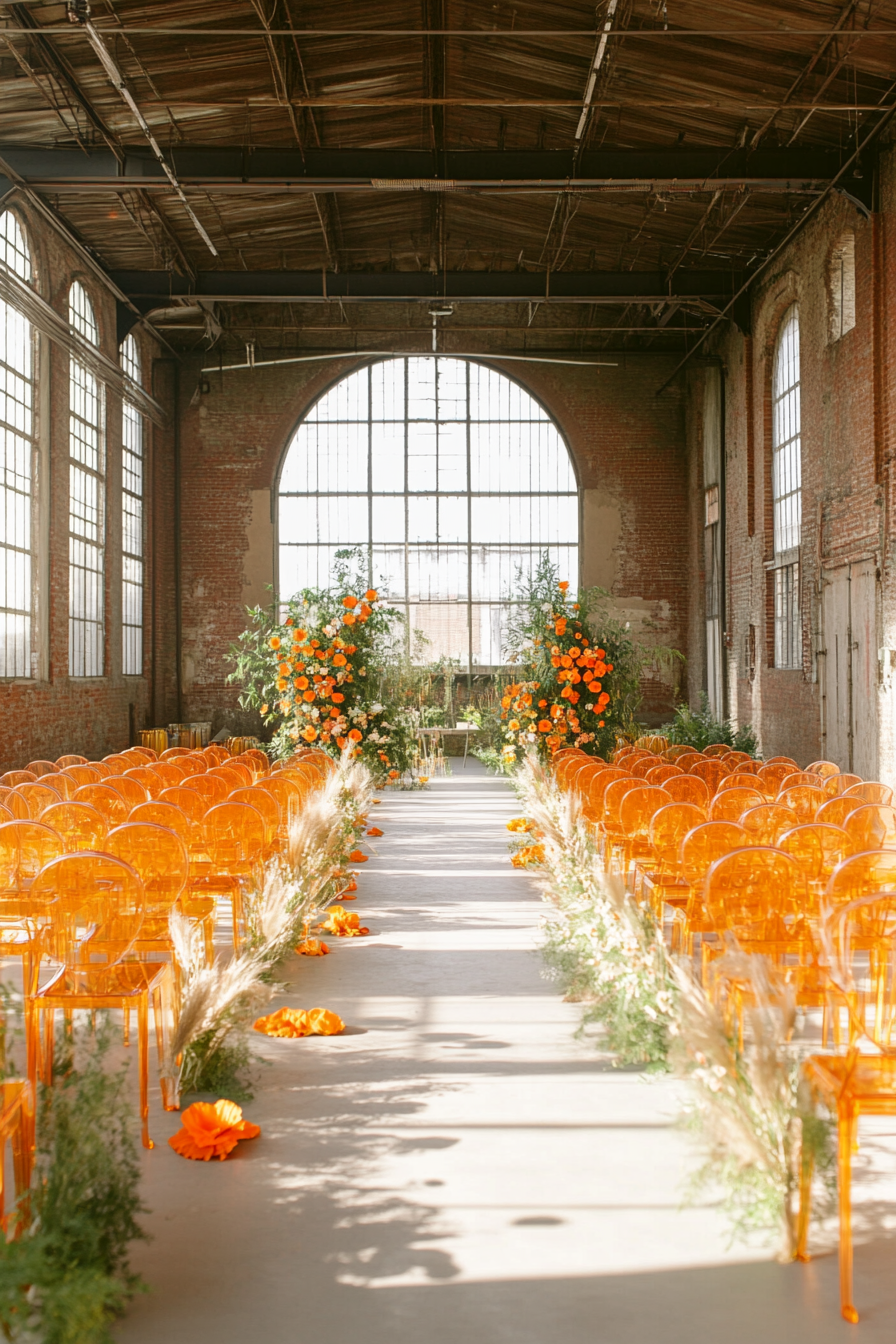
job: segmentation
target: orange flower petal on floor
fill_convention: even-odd
[[[193,1103],[182,1115],[182,1130],[169,1138],[169,1145],[182,1156],[195,1160],[210,1160],[214,1157],[224,1160],[241,1139],[257,1137],[261,1132],[260,1127],[243,1120],[241,1108],[232,1101],[222,1099],[214,1103]]]
[[[345,1023],[335,1012],[322,1008],[312,1008],[307,1014],[312,1033],[319,1035],[331,1035],[340,1034],[345,1028]]]
[[[329,954],[330,950],[327,944],[321,940],[309,937],[304,939],[295,949],[296,953],[307,956],[324,956]]]
[[[286,1038],[301,1038],[312,1033],[307,1013],[303,1010],[285,1007],[272,1014],[257,1019],[254,1024],[254,1030],[271,1037]]]
[[[378,837],[382,836],[384,834],[382,830],[374,826],[367,830],[366,834],[369,836]]]
[[[334,905],[327,910],[328,919],[321,924],[321,929],[336,936],[345,937],[366,936],[369,932],[369,928],[361,926],[358,914],[354,912],[349,912],[339,905]]]
[[[364,855],[362,851],[358,850],[353,850],[349,856],[349,861],[353,863],[363,863],[368,861],[368,856]]]

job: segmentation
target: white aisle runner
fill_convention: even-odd
[[[121,1344],[494,1344],[794,1344],[835,1344],[858,1337],[838,1316],[835,1260],[786,1267],[726,1246],[726,1226],[714,1209],[679,1207],[690,1156],[687,1141],[675,1127],[676,1085],[611,1068],[590,1045],[573,1038],[580,1014],[543,978],[537,948],[541,906],[531,878],[509,867],[507,821],[518,809],[511,790],[473,761],[418,793],[385,794],[370,818],[386,832],[360,876],[356,908],[372,935],[361,940],[330,939],[333,955],[289,963],[290,990],[271,1006],[331,1007],[350,1025],[345,1037],[282,1041],[256,1037],[253,1046],[270,1064],[260,1067],[256,1098],[244,1111],[264,1132],[225,1163],[192,1163],[175,1156],[165,1141],[180,1122],[153,1109],[154,1152],[144,1156],[151,1242],[133,1257],[151,1287],[114,1331]],[[856,1258],[862,1344],[892,1341],[896,1292],[891,1233],[882,1228]]]

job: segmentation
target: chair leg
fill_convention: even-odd
[[[175,988],[171,972],[166,972],[163,981],[153,989],[153,1010],[155,1023],[157,1051],[159,1065],[160,1087],[163,1106],[166,1111],[176,1111],[181,1107],[176,1081],[163,1073],[171,1029],[174,1019],[174,1008]]]
[[[804,1150],[802,1154],[799,1189],[799,1210],[798,1214],[795,1259],[802,1262],[808,1262],[811,1258],[807,1249],[808,1236],[811,1216],[811,1190],[814,1171],[814,1158]]]
[[[149,1112],[148,1089],[149,1082],[148,1071],[148,991],[140,994],[137,1002],[138,1012],[138,1057],[140,1092],[140,1106],[142,1137],[143,1148],[152,1149],[154,1145],[149,1134],[148,1118]]]
[[[841,1107],[839,1119],[838,1148],[839,1212],[839,1258],[841,1314],[849,1323],[858,1323],[859,1317],[853,1302],[853,1256],[851,1222],[851,1160],[854,1143],[857,1136],[857,1113],[851,1103]]]

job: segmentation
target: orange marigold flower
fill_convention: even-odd
[[[315,740],[317,737],[317,731],[310,725],[305,728],[301,735],[306,740],[310,742]]]
[[[336,739],[337,745],[341,751],[346,745],[346,738],[339,735]]]
[[[323,940],[308,937],[294,949],[298,955],[312,956],[322,956],[327,955],[331,952],[328,946]]]
[[[344,654],[338,652],[333,658],[333,662],[334,666],[341,667],[347,665],[347,660]]]
[[[303,692],[303,700],[310,703],[314,701],[316,697],[314,690],[309,688]]]
[[[355,616],[348,612],[343,615],[343,624],[347,626],[353,625],[356,620]]]
[[[343,606],[350,610],[352,610],[358,606],[359,600],[358,598],[352,595],[347,595],[343,600]]]
[[[561,591],[566,592],[570,586],[568,581],[561,581],[557,584]]]
[[[342,703],[345,699],[344,695],[340,692],[333,692],[331,697],[334,703]]]
[[[512,719],[508,725],[509,730],[514,731],[518,731],[520,727],[518,720]]]
[[[538,708],[546,708],[548,703],[546,699],[542,699],[538,701]]]
[[[400,777],[400,773],[398,770],[389,770],[389,778],[395,779]]]
[[[362,733],[356,728],[349,731],[348,737],[350,741],[359,742],[362,740]]]
[[[295,684],[296,688],[302,690],[306,689],[309,684],[309,680],[306,676],[302,676],[296,679]]]
[[[262,704],[260,708],[260,713],[265,716],[269,710],[268,704]]]
[[[357,849],[351,852],[349,856],[349,862],[357,864],[367,862],[369,858],[361,850]]]
[[[293,639],[299,642],[304,642],[307,637],[307,634],[305,630],[299,630],[297,629],[294,633]]]
[[[269,641],[269,645],[272,650],[278,650],[281,646],[281,639],[277,636],[272,636]]]
[[[552,725],[549,720],[544,719],[539,721],[538,726],[538,732],[547,733],[552,730]]]
[[[368,617],[372,614],[372,609],[365,602],[360,609],[359,616],[362,621],[366,621]]]
[[[601,729],[602,728],[606,725],[605,724],[604,720],[600,720],[598,725]]]
[[[277,680],[277,687],[278,691],[282,692],[286,690],[288,685],[287,681],[282,677]]]
[[[378,601],[378,595],[377,590],[371,588],[366,591],[364,595],[365,601],[371,603]]]
[[[284,661],[279,664],[278,670],[281,676],[285,676],[289,673],[291,669],[291,665],[287,662]]]
[[[209,1160],[215,1157],[224,1160],[240,1140],[257,1137],[261,1132],[259,1127],[243,1120],[241,1108],[232,1101],[221,1099],[214,1103],[195,1103],[182,1113],[182,1129],[169,1139],[169,1145],[182,1156],[195,1160]]]

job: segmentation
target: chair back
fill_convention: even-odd
[[[619,822],[628,840],[642,840],[647,838],[651,822],[656,812],[671,803],[670,795],[661,787],[642,784],[625,793],[619,807]]]
[[[57,773],[59,768],[56,763],[46,760],[37,760],[29,763],[24,769],[41,779],[44,775]]]
[[[143,787],[148,798],[158,797],[164,787],[163,783],[147,764],[129,767],[121,778],[135,781]]]
[[[253,772],[255,778],[266,776],[270,770],[270,762],[266,753],[259,749],[249,748],[236,759],[241,763],[247,765]]]
[[[824,780],[835,776],[840,773],[840,769],[835,763],[825,760],[819,760],[809,764],[807,767],[808,772],[819,774]]]
[[[827,911],[823,924],[822,940],[830,957],[828,976],[846,1001],[850,1018],[850,1037],[853,1042],[864,1033],[887,1058],[869,1057],[884,1070],[892,1087],[893,1029],[896,1022],[896,891],[889,890],[863,896]]]
[[[102,851],[108,830],[108,823],[105,817],[95,808],[86,803],[71,801],[57,801],[47,807],[40,819],[42,823],[52,828],[61,839],[64,854],[84,851]]]
[[[140,804],[131,811],[126,824],[147,824],[167,829],[176,834],[185,846],[189,849],[194,825],[179,807],[168,801],[156,800],[149,800]]]
[[[708,758],[722,758],[728,756],[732,750],[728,744],[720,743],[715,743],[708,746],[703,749],[703,755]]]
[[[93,761],[89,763],[89,768],[93,770],[99,777],[99,782],[103,782],[116,773],[114,769],[108,765],[103,761]]]
[[[702,885],[706,873],[711,865],[722,856],[747,844],[748,840],[744,828],[735,822],[727,821],[709,821],[696,826],[683,837],[681,844],[681,867],[683,875],[692,886]]]
[[[88,784],[99,783],[101,779],[101,773],[91,765],[85,764],[75,764],[63,767],[59,773],[71,779],[77,788]]]
[[[10,811],[14,819],[21,820],[30,820],[31,814],[27,802],[17,789],[0,787],[0,803]]]
[[[626,762],[628,768],[631,774],[641,779],[645,779],[650,771],[656,768],[657,764],[657,757],[651,753],[644,755],[630,763]]]
[[[105,954],[106,966],[115,966],[127,956],[140,933],[144,917],[144,892],[139,876],[128,864],[107,853],[84,851],[55,858],[43,867],[32,884],[29,901],[34,917],[42,926],[44,952],[64,964],[75,981],[89,975],[96,965],[85,958],[83,949],[88,940]]]
[[[674,778],[685,778],[684,774],[679,767],[671,763],[662,763],[651,768],[645,777],[647,783],[656,786],[662,786],[668,780]]]
[[[31,819],[38,819],[43,811],[53,803],[60,801],[60,795],[58,791],[47,784],[38,782],[34,783],[27,783],[17,786],[16,791],[25,799]]]
[[[600,819],[603,813],[604,798],[607,788],[615,781],[626,778],[633,778],[627,771],[618,766],[609,766],[604,770],[599,772],[588,781],[588,788],[584,806],[586,814],[589,818],[596,821]]]
[[[748,834],[751,843],[764,846],[776,846],[781,835],[799,825],[799,817],[791,808],[775,803],[763,803],[745,811],[739,821]]]
[[[261,813],[243,802],[225,802],[214,807],[205,815],[205,827],[206,847],[213,864],[223,871],[243,871],[247,866],[257,862],[263,857],[265,840],[265,823]]]
[[[796,812],[801,822],[808,822],[814,820],[818,811],[827,798],[822,788],[809,785],[798,785],[781,790],[778,795],[776,801]]]
[[[795,771],[784,777],[780,784],[779,793],[792,787],[806,785],[823,789],[824,779],[821,775],[806,771]]]
[[[133,763],[128,755],[124,753],[114,753],[103,758],[103,763],[112,771],[113,775],[122,775]]]
[[[30,771],[26,770],[12,770],[0,775],[0,786],[11,788],[24,784],[37,782],[38,776]]]
[[[819,809],[816,815],[816,821],[839,826],[845,826],[846,817],[863,805],[859,799],[845,797],[840,795],[829,798]]]
[[[86,803],[96,808],[106,818],[110,825],[119,825],[126,820],[130,807],[115,789],[105,784],[89,784],[78,788],[73,796],[73,801]]]
[[[159,759],[164,762],[170,760],[183,756],[189,756],[192,752],[193,748],[189,747],[178,746],[168,748],[162,752]]]
[[[182,785],[163,790],[157,801],[174,807],[184,815],[190,825],[194,827],[200,826],[211,804],[210,800],[202,794],[194,789],[188,788]]]
[[[718,787],[717,794],[732,788],[748,788],[759,791],[765,796],[765,789],[760,787],[761,782],[756,775],[738,770],[722,779]]]
[[[650,821],[648,836],[654,851],[662,864],[669,867],[677,866],[680,858],[681,843],[688,832],[701,825],[705,820],[705,815],[701,808],[689,803],[680,803],[672,802],[660,807],[653,815]]]
[[[612,780],[604,791],[602,821],[605,827],[621,828],[620,813],[620,808],[625,795],[633,789],[642,787],[643,783],[637,776],[625,775],[620,779]]]
[[[750,766],[754,765],[753,758],[746,752],[730,749],[723,753],[719,753],[721,757],[731,769],[739,769],[744,766]]]
[[[862,897],[886,891],[896,891],[896,851],[887,849],[855,854],[844,860],[833,870],[825,890],[825,902],[832,907],[846,904]]]
[[[185,777],[193,776],[207,772],[208,764],[204,757],[194,752],[189,755],[181,757],[178,762],[179,768]]]
[[[768,758],[766,764],[785,764],[791,766],[791,771],[795,771],[800,768],[796,761],[790,757],[782,755],[778,755]]]
[[[846,817],[843,826],[852,841],[852,852],[856,853],[879,849],[896,849],[896,810],[892,805],[876,804],[871,803],[859,806]]]
[[[704,904],[710,920],[719,934],[731,933],[745,950],[761,950],[761,945],[783,940],[792,926],[808,907],[807,881],[798,864],[791,855],[772,847],[748,846],[718,858],[707,871],[704,887]]]
[[[235,789],[229,796],[228,802],[246,803],[260,813],[265,823],[265,844],[269,847],[275,840],[281,821],[281,808],[274,795],[270,791],[253,786]]]
[[[758,770],[758,778],[763,781],[768,781],[773,797],[779,790],[782,782],[786,777],[795,772],[792,763],[779,763],[773,764],[767,763]]]
[[[74,754],[62,755],[56,760],[56,764],[59,769],[63,769],[77,765],[84,765],[88,763],[86,757]]]
[[[225,764],[214,767],[207,773],[213,777],[222,778],[227,784],[229,793],[233,788],[250,786],[253,782],[253,775],[245,766],[241,766],[231,759]]]
[[[711,795],[708,786],[702,779],[690,774],[684,774],[667,779],[662,785],[673,801],[690,803],[701,808],[705,813],[708,809]]]
[[[699,760],[687,768],[689,773],[702,780],[707,786],[711,795],[715,794],[722,779],[726,777],[731,772],[723,759],[717,757],[709,760]]]
[[[295,780],[287,777],[280,770],[258,781],[254,788],[270,793],[275,799],[280,809],[282,826],[286,826],[300,808],[303,796],[302,790]]]
[[[63,853],[63,843],[61,837],[47,825],[37,821],[17,820],[0,824],[0,870],[4,890],[27,891],[42,868]]]
[[[554,776],[560,788],[565,789],[567,785],[569,772],[575,769],[578,764],[584,763],[587,759],[586,754],[578,749],[573,753],[566,755],[560,760],[554,759]]]
[[[674,744],[669,746],[664,754],[667,760],[671,763],[677,763],[681,757],[694,754],[693,750],[690,746],[682,744]]]
[[[838,775],[825,777],[823,786],[827,795],[831,797],[841,795],[853,785],[863,783],[862,777],[851,773],[842,772]]]
[[[874,781],[864,781],[860,783],[851,785],[843,791],[843,796],[856,798],[865,803],[888,805],[893,802],[893,791],[891,787],[882,783]]]
[[[144,886],[146,916],[158,918],[168,913],[186,886],[189,870],[189,861],[186,848],[180,837],[173,831],[154,823],[130,821],[110,831],[106,841],[107,851],[131,866],[138,874]]]
[[[207,772],[182,779],[176,787],[180,787],[193,790],[202,796],[210,807],[224,801],[229,791],[225,781]]]
[[[760,791],[752,787],[736,787],[725,790],[720,790],[711,801],[709,809],[709,819],[715,821],[739,821],[744,812],[763,804],[764,796]]]
[[[161,761],[146,767],[160,782],[162,788],[176,786],[184,781],[185,776],[174,761]]]
[[[834,869],[856,851],[849,834],[839,826],[817,822],[799,825],[782,835],[776,845],[795,859],[811,887],[819,891],[825,887]]]
[[[122,775],[114,775],[105,780],[105,785],[118,793],[122,798],[130,810],[147,800],[149,795],[144,785],[131,778],[126,778]]]

